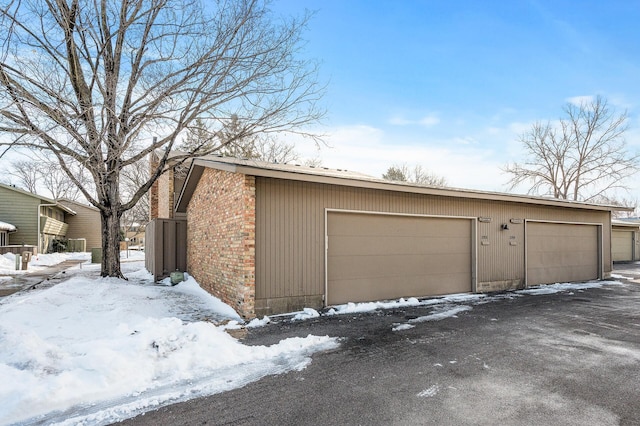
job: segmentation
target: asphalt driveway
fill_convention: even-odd
[[[329,353],[316,354],[307,369],[262,379],[239,389],[162,408],[122,423],[130,425],[336,425],[410,425],[415,424],[472,425],[640,425],[640,264],[616,265],[617,273],[639,281],[623,280],[624,284],[538,295],[506,293],[473,302],[460,302],[455,305],[469,307],[455,316],[440,320],[413,323],[414,327],[393,331],[398,325],[436,313],[444,306],[425,306],[379,311],[373,313],[332,316],[297,322],[281,319],[265,327],[251,330],[243,340],[248,344],[270,344],[290,336],[323,335],[343,337],[341,347]]]

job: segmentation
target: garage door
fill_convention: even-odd
[[[528,222],[526,239],[527,249],[527,285],[532,285],[591,280],[599,278],[600,263],[599,248],[599,227],[594,225],[543,223]]]
[[[433,218],[335,212],[329,212],[327,218],[328,247],[327,252],[327,304],[393,299],[413,296],[417,297],[466,292],[472,291],[472,221],[467,219]]]
[[[612,253],[613,261],[629,261],[633,260],[633,231],[626,231],[612,230]]]

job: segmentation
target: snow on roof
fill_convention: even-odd
[[[17,229],[14,225],[4,222],[0,221],[0,231],[4,231],[13,232],[17,230]]]

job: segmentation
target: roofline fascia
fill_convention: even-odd
[[[352,178],[288,171],[284,171],[224,162],[217,162],[213,159],[195,159],[188,174],[185,182],[189,183],[193,169],[197,167],[204,169],[209,168],[248,175],[262,177],[354,187],[436,196],[507,202],[540,205],[567,208],[576,208],[585,210],[608,211],[634,211],[632,207],[611,206],[594,204],[565,200],[559,200],[541,197],[447,188],[440,188],[420,186],[396,182],[384,182],[372,180]],[[197,183],[185,185],[180,195],[176,210],[180,212],[184,212]],[[202,175],[203,170],[200,170],[197,179]]]

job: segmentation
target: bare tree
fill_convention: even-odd
[[[268,140],[256,146],[256,151],[257,157],[262,160],[267,162],[284,164],[285,163],[300,161],[300,155],[295,149],[295,145],[277,141],[275,140]]]
[[[625,139],[627,112],[618,115],[610,108],[606,99],[599,96],[591,101],[583,101],[579,106],[569,103],[564,108],[565,118],[561,118],[557,124],[536,122],[529,131],[520,137],[526,159],[524,163],[508,164],[503,170],[511,175],[509,183],[511,190],[522,184],[530,185],[529,193],[548,195],[561,199],[591,201],[603,196],[614,189],[626,189],[625,179],[635,174],[638,170],[640,155],[627,152]]]
[[[322,117],[316,103],[324,92],[317,82],[317,70],[314,62],[300,58],[301,36],[310,15],[288,19],[274,16],[262,0],[233,0],[201,3],[197,0],[33,0],[6,2],[0,8],[0,32],[4,35],[0,43],[0,131],[14,137],[1,145],[49,151],[91,204],[100,209],[102,225],[102,276],[122,276],[119,258],[119,231],[122,214],[133,208],[162,173],[168,169],[168,156],[181,135],[200,119],[214,130],[211,138],[219,138],[219,131],[234,114],[244,123],[242,135],[271,134],[288,131],[305,135],[304,127]],[[144,182],[125,199],[121,191],[121,172],[153,152],[160,152],[159,162]],[[74,165],[84,168],[92,179],[95,194],[78,180],[73,172]],[[202,146],[171,161],[182,162],[196,155],[208,155],[210,148],[201,140]],[[231,144],[234,140],[225,140],[213,145]]]
[[[145,183],[148,178],[149,172],[149,163],[148,158],[144,158],[139,161],[126,167],[122,170],[121,189],[124,198],[131,198],[138,188]],[[124,212],[121,219],[121,228],[126,236],[129,231],[140,231],[140,226],[148,222],[150,205],[149,200],[149,195],[148,193],[139,198],[138,202],[130,209]]]
[[[12,183],[15,183],[19,187],[33,194],[36,194],[38,185],[39,175],[38,168],[34,161],[27,160],[21,160],[10,163],[10,169],[7,174],[12,177]]]
[[[9,174],[15,178],[18,186],[32,193],[47,196],[53,199],[65,198],[74,201],[78,200],[81,196],[80,190],[64,171],[62,171],[57,163],[46,159],[32,159],[12,162]],[[89,184],[88,180],[81,171],[76,167],[76,178],[85,185]]]
[[[612,205],[614,206],[631,207],[635,209],[633,211],[625,210],[618,210],[612,211],[612,217],[617,219],[628,218],[638,218],[640,211],[640,203],[638,198],[633,197],[629,198],[625,197],[609,196],[604,195],[595,198],[591,201],[598,203]]]
[[[397,164],[390,167],[381,177],[386,180],[408,182],[429,186],[442,187],[448,186],[446,178],[438,176],[423,169],[422,165],[416,165],[411,169],[407,164],[397,165]]]

